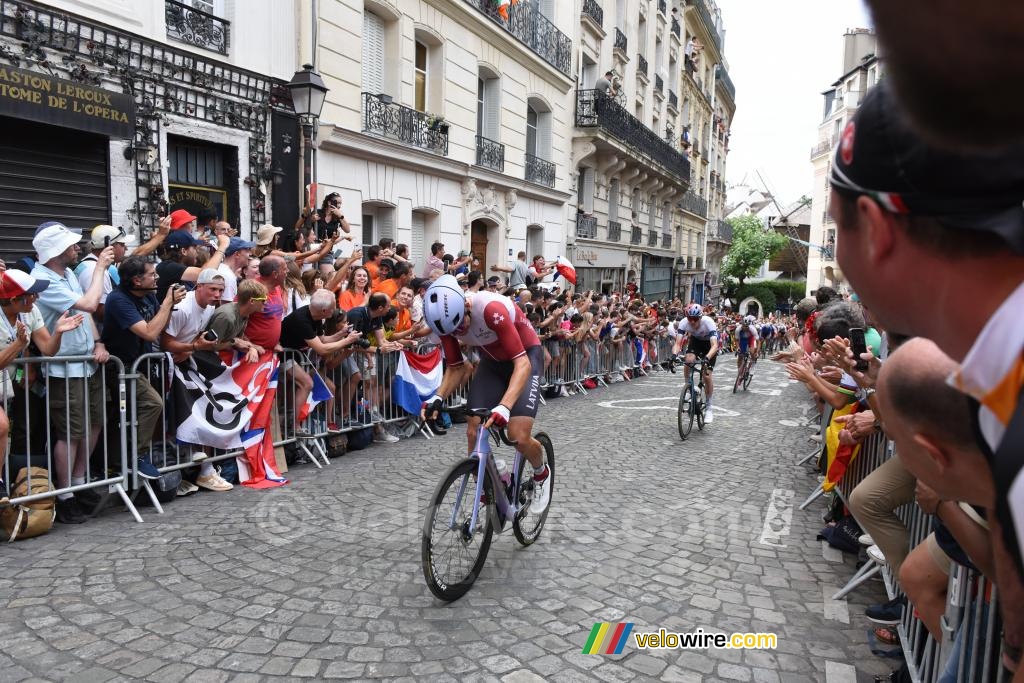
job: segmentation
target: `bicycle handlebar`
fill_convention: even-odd
[[[518,443],[509,439],[504,427],[496,427],[492,425],[489,430],[497,445],[501,443],[514,448]],[[486,409],[471,410],[467,409],[465,414],[480,418],[484,423],[491,417],[491,411]],[[419,419],[417,424],[421,430],[425,425],[425,420]],[[451,413],[449,408],[441,407],[438,412]]]

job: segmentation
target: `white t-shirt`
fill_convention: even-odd
[[[217,268],[217,272],[223,276],[225,289],[221,300],[224,302],[231,302],[235,301],[237,294],[237,277],[233,270],[226,264],[222,262]]]
[[[84,292],[88,291],[91,284],[94,271],[97,264],[97,260],[95,256],[91,254],[82,259],[74,271]],[[112,291],[113,283],[109,271],[104,274],[104,281],[100,298],[100,303],[105,304],[108,294]]]
[[[12,325],[5,315],[0,312],[0,351],[4,350],[13,343],[16,337],[16,324]],[[27,313],[19,314],[18,318],[28,328],[30,335],[45,325],[42,315],[37,306],[33,305],[32,310]],[[14,373],[14,368],[8,367],[0,371],[0,406],[13,396],[13,387],[11,378]]]
[[[213,304],[204,308],[197,304],[195,291],[190,291],[185,295],[184,299],[175,306],[165,331],[170,336],[181,343],[191,343],[206,327],[216,308]]]

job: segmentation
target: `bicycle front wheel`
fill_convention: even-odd
[[[693,402],[695,406],[696,418],[699,431],[704,429],[705,423],[706,401],[706,389],[702,384],[695,392],[695,396]]]
[[[519,509],[513,520],[513,532],[516,539],[521,545],[526,546],[533,544],[540,535],[547,516],[551,508],[550,499],[547,508],[541,513],[532,513],[529,504],[532,500],[535,484],[532,477],[532,466],[527,470],[529,463],[525,458],[521,458],[517,479],[520,483],[515,502]],[[538,432],[534,438],[541,443],[549,472],[549,494],[553,497],[556,470],[554,459],[554,450],[549,436],[543,432]]]
[[[753,376],[751,372],[753,366],[749,365],[745,367],[745,370],[743,380],[743,388],[745,392],[748,389],[751,382]]]
[[[682,440],[686,440],[692,430],[695,416],[694,404],[692,398],[692,387],[688,384],[683,387],[679,400],[677,411],[677,419],[679,434]]]
[[[422,535],[421,556],[423,573],[430,591],[439,599],[450,602],[462,597],[472,586],[479,574],[487,557],[493,534],[487,503],[481,502],[476,528],[470,533],[469,529],[476,498],[478,462],[477,458],[467,458],[452,467],[436,489],[426,516]],[[489,502],[492,498],[489,484],[484,485],[484,498]]]

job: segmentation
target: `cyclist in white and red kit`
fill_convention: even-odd
[[[464,361],[459,343],[480,349],[480,362],[469,385],[467,406],[471,410],[490,410],[491,414],[484,426],[507,427],[508,436],[533,467],[533,479],[537,483],[530,511],[538,514],[546,509],[550,500],[550,471],[545,463],[542,446],[533,436],[533,424],[538,408],[541,377],[543,372],[543,352],[539,339],[523,312],[507,297],[491,292],[464,293],[454,276],[444,275],[433,282],[423,297],[424,322],[441,338],[446,367],[441,385],[436,394],[424,403],[422,417],[435,414],[447,396],[457,389],[462,380],[461,366]],[[467,433],[470,452],[475,446],[481,418],[470,415],[467,419]]]

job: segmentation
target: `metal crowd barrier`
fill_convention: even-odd
[[[975,570],[953,562],[948,583],[946,613],[942,620],[943,636],[941,642],[935,641],[909,601],[897,628],[910,676],[915,683],[935,683],[941,680],[954,680],[958,683],[1001,683],[1008,678],[1001,662],[1001,619],[996,605],[997,593],[995,585]],[[847,506],[849,494],[875,469],[894,454],[894,444],[879,432],[864,440],[857,456],[836,486],[836,492]],[[896,513],[908,529],[910,548],[916,548],[932,531],[932,518],[924,513],[916,503],[900,506]],[[887,565],[881,569],[888,597],[892,599],[904,592]],[[952,678],[943,678],[948,665],[951,669]],[[851,580],[846,589],[851,589],[860,584]],[[827,426],[828,420],[823,415],[822,424]],[[951,666],[950,659],[955,656],[955,662]]]
[[[126,433],[126,377],[123,364],[114,356],[107,363],[98,365],[91,376],[82,378],[82,392],[86,397],[101,392],[100,416],[93,416],[85,409],[82,442],[95,444],[85,456],[84,474],[85,484],[71,484],[75,468],[66,444],[72,441],[70,382],[63,377],[53,375],[51,368],[63,367],[66,373],[69,366],[93,362],[93,356],[83,356],[31,357],[14,360],[6,369],[12,378],[13,394],[7,403],[10,426],[10,448],[4,464],[3,478],[8,487],[6,495],[11,496],[10,487],[21,468],[39,467],[47,470],[51,491],[11,498],[10,504],[21,504],[99,488],[100,499],[91,514],[98,514],[107,504],[111,495],[116,493],[138,523],[143,521],[127,492],[130,479]],[[67,484],[60,487],[58,472],[62,468],[67,474]],[[65,415],[62,423],[56,423],[61,412]],[[27,489],[32,490],[30,469]],[[59,450],[58,443],[65,443]]]

